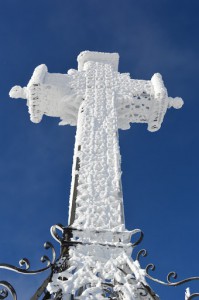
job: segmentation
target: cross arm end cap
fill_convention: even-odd
[[[174,98],[170,97],[167,99],[169,100],[168,105],[169,108],[174,107],[172,108],[178,109],[182,108],[182,107],[184,103],[185,102],[181,99],[183,98],[177,97]]]
[[[26,87],[22,88],[23,87],[17,85],[13,87],[12,87],[9,93],[9,96],[12,98],[16,99],[20,98],[25,99],[27,98],[26,92],[27,88]]]

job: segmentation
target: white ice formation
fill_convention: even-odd
[[[109,65],[112,73],[112,86],[109,87],[114,94],[115,108],[117,112],[117,125],[119,129],[128,129],[131,123],[148,123],[148,131],[157,131],[160,127],[167,109],[171,107],[179,108],[184,104],[181,98],[174,98],[168,97],[167,91],[159,73],[154,74],[151,80],[139,80],[131,79],[128,73],[120,74],[117,70],[119,56],[115,53],[111,54],[85,51],[78,56],[78,71],[73,69],[69,70],[67,74],[49,74],[46,65],[41,65],[36,68],[31,79],[28,84],[27,88],[21,88],[18,86],[13,87],[9,93],[12,98],[27,98],[31,121],[37,123],[41,121],[43,115],[56,117],[60,117],[61,121],[60,125],[77,125],[78,113],[80,105],[83,99],[86,99],[88,89],[87,82],[88,66],[92,60],[93,65]],[[96,89],[103,89],[104,80],[98,78],[95,83]]]
[[[68,254],[59,262],[60,266],[67,265],[62,272],[54,273],[52,281],[48,286],[50,293],[55,294],[61,289],[63,300],[76,299],[109,299],[108,295],[112,295],[112,299],[139,300],[144,299],[159,299],[152,291],[146,295],[145,271],[140,268],[139,263],[131,258],[132,253],[131,238],[132,232],[125,230],[121,181],[120,154],[118,140],[118,129],[128,129],[131,123],[148,123],[148,131],[157,131],[160,127],[167,109],[171,107],[180,108],[183,103],[181,98],[174,99],[169,97],[160,74],[155,74],[150,81],[130,79],[129,74],[119,74],[118,69],[119,57],[117,53],[103,53],[84,51],[78,57],[78,70],[69,70],[67,74],[49,74],[46,65],[41,65],[36,68],[31,79],[25,89],[17,86],[10,91],[10,96],[14,98],[26,98],[29,110],[31,121],[37,123],[41,121],[43,115],[61,118],[60,125],[76,125],[77,129],[72,174],[69,215],[69,226],[73,229],[70,241],[79,243],[68,247]]]

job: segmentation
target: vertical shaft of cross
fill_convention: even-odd
[[[120,183],[121,179],[120,157],[118,141],[118,131],[117,116],[114,89],[113,91],[114,82],[113,69],[111,65],[97,62],[90,61],[85,64],[86,78],[86,96],[79,109],[77,125],[76,141],[74,155],[71,190],[70,201],[69,224],[75,227],[82,228],[112,229],[111,228],[121,229],[124,223],[123,204],[122,192]]]

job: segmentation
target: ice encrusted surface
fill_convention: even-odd
[[[52,282],[48,284],[48,289],[51,294],[55,293],[59,290],[62,290],[63,300],[71,300],[71,295],[76,296],[75,299],[87,300],[88,299],[96,300],[105,299],[111,299],[108,297],[115,295],[119,295],[122,297],[114,299],[139,300],[143,299],[140,294],[143,290],[143,284],[146,285],[145,278],[145,271],[141,269],[138,260],[134,262],[131,258],[131,248],[127,245],[125,249],[104,247],[96,244],[97,245],[89,246],[86,245],[82,246],[71,247],[69,251],[69,266],[65,271],[53,275]],[[107,288],[111,288],[109,292],[104,292]],[[63,257],[59,264],[63,264]],[[149,296],[148,299],[154,299]],[[81,286],[83,289],[81,292]]]
[[[80,71],[84,70],[84,68],[86,64],[86,62],[92,61],[94,62],[98,62],[111,65],[111,66],[114,71],[118,71],[119,58],[119,54],[117,53],[108,53],[102,52],[88,51],[84,51],[80,53],[77,58],[78,64],[78,70]]]
[[[129,74],[119,74],[118,69],[119,54],[102,53],[85,51],[78,56],[78,70],[69,70],[67,74],[50,74],[45,65],[41,65],[36,68],[27,87],[16,86],[11,89],[10,97],[27,99],[31,122],[39,123],[44,115],[61,118],[60,125],[77,125],[70,198],[69,223],[75,231],[70,238],[71,243],[66,252],[57,263],[53,273],[52,280],[47,287],[49,292],[54,295],[61,290],[62,300],[110,299],[139,300],[146,299],[151,300],[160,298],[151,296],[149,287],[146,290],[145,271],[141,269],[138,262],[132,259],[131,233],[125,230],[123,210],[123,201],[121,183],[120,154],[118,142],[118,129],[128,129],[131,123],[147,123],[149,131],[156,131],[160,128],[167,109],[171,107],[180,108],[183,103],[181,98],[174,99],[169,97],[160,74],[155,74],[151,80],[137,80],[131,79]]]
[[[117,53],[104,53],[84,51],[78,57],[78,71],[73,69],[69,70],[67,74],[53,74],[49,73],[45,65],[41,65],[36,68],[31,79],[26,87],[22,88],[18,86],[13,87],[10,92],[11,98],[22,98],[27,99],[31,121],[37,123],[41,121],[43,115],[58,117],[61,119],[60,125],[77,125],[78,114],[79,108],[86,95],[87,87],[86,83],[88,79],[87,74],[86,66],[89,61],[102,64],[111,67],[113,72],[112,84],[112,91],[116,104],[116,108],[118,120],[118,128],[123,129],[128,129],[131,123],[148,123],[148,131],[156,131],[160,128],[167,109],[171,107],[178,108],[182,106],[183,102],[181,98],[174,98],[168,97],[161,75],[157,73],[149,80],[139,80],[131,79],[129,74],[121,74],[117,71],[119,58]]]
[[[119,154],[117,115],[113,87],[114,74],[111,66],[106,64],[91,62],[86,62],[86,92],[85,99],[82,103],[79,110],[75,149],[74,156],[70,204],[71,207],[73,199],[73,190],[75,175],[78,175],[78,185],[77,190],[75,220],[73,226],[79,228],[112,229],[122,230],[124,225],[123,212],[123,204],[121,187],[120,152]],[[77,157],[81,167],[77,170]]]
[[[67,264],[63,271],[55,273],[52,278],[52,282],[48,284],[48,291],[55,294],[61,289],[63,300],[71,300],[71,294],[76,299],[85,300],[89,299],[93,300],[108,299],[141,300],[147,292],[144,288],[147,284],[145,280],[145,270],[141,269],[139,263],[131,258],[132,254],[131,233],[124,228],[123,204],[121,185],[120,155],[118,141],[118,133],[117,100],[114,93],[115,83],[115,72],[111,65],[93,61],[85,63],[84,70],[86,77],[86,91],[84,99],[79,107],[71,186],[69,218],[69,223],[75,230],[70,241],[78,244],[69,248],[68,257],[60,259],[59,268]],[[74,220],[70,219],[75,210]],[[149,300],[155,299],[147,294]]]

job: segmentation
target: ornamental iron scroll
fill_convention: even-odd
[[[11,284],[6,281],[0,281],[0,287],[2,287],[4,288],[0,290],[0,299],[4,299],[8,297],[10,293],[11,297],[12,295],[13,300],[17,300],[17,295],[15,290]]]
[[[50,260],[50,258],[48,256],[44,255],[40,259],[42,263],[46,263],[47,265],[46,267],[36,270],[30,270],[30,263],[28,259],[26,258],[24,258],[19,261],[19,266],[21,267],[17,267],[9,264],[0,264],[0,269],[4,269],[12,271],[17,273],[26,274],[35,274],[40,273],[47,270],[51,268],[52,264],[53,266],[56,260],[56,255],[54,247],[50,242],[46,242],[45,244],[44,242],[44,248],[48,250],[49,249],[53,250],[52,251],[52,260]]]
[[[148,273],[151,271],[155,271],[156,268],[154,264],[151,263],[147,265],[145,269],[145,277],[155,282],[165,286],[171,286],[175,287],[189,282],[199,280],[199,276],[190,277],[176,282],[170,281],[173,279],[177,279],[178,276],[176,272],[172,271],[168,273],[166,280],[167,281],[158,280],[160,279],[155,278]],[[185,300],[190,300],[196,298],[196,297],[199,298],[199,293],[190,294],[189,287],[186,291],[185,296]],[[138,253],[136,257],[136,262],[137,260],[140,264],[140,259],[141,257],[145,257],[147,256],[147,252],[146,249],[141,249]]]
[[[55,249],[51,242],[44,242],[44,247],[46,250],[51,249],[52,255],[52,259],[50,259],[48,255],[43,255],[40,259],[42,263],[46,263],[46,267],[35,270],[30,270],[30,263],[28,259],[26,258],[22,258],[19,262],[19,267],[9,264],[0,264],[0,269],[2,269],[12,271],[20,274],[29,275],[33,275],[41,273],[47,270],[52,269],[56,261],[56,254]],[[17,294],[14,288],[9,282],[5,281],[0,281],[0,289],[1,287],[0,294],[0,299],[5,299],[11,295],[13,300],[17,300]],[[51,277],[52,276],[49,276],[46,283],[46,287],[48,283]],[[35,300],[39,298],[32,297],[31,300]]]
[[[41,262],[48,264],[44,267],[36,270],[30,270],[30,263],[28,259],[24,258],[19,261],[19,267],[8,264],[0,264],[0,269],[4,269],[19,273],[26,275],[35,275],[51,269],[50,275],[45,280],[30,300],[36,300],[41,299],[45,300],[52,299],[62,300],[62,291],[61,289],[52,295],[48,292],[46,288],[49,282],[51,282],[53,274],[56,274],[65,271],[68,267],[69,251],[68,251],[71,246],[84,245],[88,245],[89,243],[73,240],[73,234],[79,232],[84,231],[79,229],[70,227],[65,227],[59,223],[51,227],[51,235],[61,245],[61,254],[56,260],[56,254],[54,246],[49,241],[44,244],[45,249],[51,249],[52,255],[52,260],[46,255],[41,256]],[[199,280],[199,277],[192,277],[174,282],[173,280],[177,278],[177,272],[170,272],[167,276],[166,281],[159,280],[150,275],[150,271],[155,271],[155,264],[148,264],[144,270],[145,278],[166,286],[178,286],[193,281]],[[143,282],[140,282],[135,295],[138,299],[155,300],[160,300],[160,299],[149,286]],[[104,295],[110,299],[115,300],[123,299],[121,292],[114,289],[115,285],[120,284],[114,279],[114,283],[108,282],[102,282],[102,288]],[[13,286],[8,281],[0,281],[0,299],[5,299],[11,295],[13,300],[17,300],[17,294]],[[139,244],[140,244],[144,236],[142,231],[138,229],[129,232],[133,236],[140,234],[135,241],[130,244],[133,249]],[[140,266],[140,259],[147,256],[147,251],[143,249],[138,252],[134,263],[138,266],[141,271],[143,271]],[[188,287],[185,294],[185,300],[191,300],[197,298],[199,299],[199,293],[195,293],[191,294]],[[116,245],[109,243],[102,244],[101,242],[97,244],[101,246],[123,248],[127,247],[121,242]],[[136,281],[136,277],[134,273],[132,273],[130,278],[131,282]],[[123,273],[124,277],[129,275],[123,269],[118,267],[119,270]],[[83,290],[80,288],[77,292],[79,298]],[[71,300],[76,300],[76,296],[71,295]],[[68,279],[64,277],[58,279],[64,281]],[[95,233],[99,235],[100,231],[93,231]],[[121,234],[121,232],[116,232],[116,234]],[[62,236],[57,232],[61,232]]]

